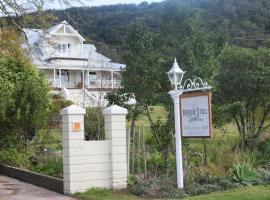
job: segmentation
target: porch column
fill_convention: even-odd
[[[114,87],[114,79],[113,81],[114,77],[113,73],[114,73],[112,69],[111,74],[111,89],[115,88]]]
[[[53,83],[53,87],[56,88],[56,69],[54,67],[54,76]]]
[[[62,88],[62,83],[61,72],[61,68],[59,68],[59,80],[60,78],[59,83],[60,88]]]
[[[89,88],[90,82],[90,81],[89,78],[90,80],[89,70],[88,68],[87,73],[87,85]]]
[[[83,80],[82,81],[83,89],[85,89],[85,80],[84,69],[82,72]]]

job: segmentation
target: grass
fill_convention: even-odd
[[[243,188],[230,190],[222,192],[215,192],[207,195],[203,195],[186,198],[186,200],[269,200],[270,198],[270,186],[254,186],[252,187],[245,187]]]
[[[86,192],[82,193],[77,193],[73,196],[76,198],[84,200],[138,200],[142,199],[123,190],[122,191],[116,190],[109,190],[95,189],[91,189]]]
[[[184,198],[186,200],[256,200],[269,200],[270,198],[270,186],[254,186],[250,187],[246,187],[220,192],[215,192],[207,195],[203,195]],[[79,199],[86,200],[141,200],[144,199],[133,195],[132,195],[126,191],[100,190],[102,189],[91,189],[84,193],[78,193],[74,195],[74,197]]]

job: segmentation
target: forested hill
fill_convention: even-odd
[[[90,42],[94,43],[106,55],[111,57],[115,60],[120,61],[125,52],[125,40],[129,28],[131,24],[137,21],[143,21],[150,27],[152,31],[160,34],[166,36],[166,42],[173,43],[176,37],[181,37],[186,30],[186,24],[193,17],[199,13],[200,19],[205,22],[199,22],[206,24],[208,31],[216,32],[218,37],[223,37],[219,35],[221,33],[228,36],[227,39],[232,43],[244,46],[256,47],[260,45],[268,46],[268,42],[270,30],[270,0],[168,0],[163,2],[150,4],[145,2],[138,5],[117,5],[87,8],[73,8],[62,11],[49,11],[58,16],[59,21],[66,20],[76,28]],[[220,39],[214,38],[218,41]]]

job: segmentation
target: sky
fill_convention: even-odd
[[[132,4],[130,3],[138,4],[145,1],[149,3],[156,2],[160,2],[164,0],[82,0],[83,3],[82,4],[74,3],[71,5],[76,6],[100,6],[105,5],[122,4]],[[56,2],[58,1],[51,1],[54,3],[49,3],[46,5],[44,6],[48,9],[61,9],[61,6],[57,3]]]

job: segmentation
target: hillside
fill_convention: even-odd
[[[96,45],[106,55],[117,61],[121,61],[122,57],[125,53],[125,38],[131,24],[137,21],[143,21],[155,32],[163,34],[167,36],[168,40],[173,41],[176,35],[168,31],[178,32],[179,27],[176,23],[180,24],[186,16],[183,16],[183,10],[188,10],[192,13],[199,13],[207,24],[209,31],[221,31],[225,36],[228,35],[229,42],[243,46],[257,47],[261,45],[268,46],[270,37],[270,2],[266,0],[167,0],[161,3],[157,3],[149,4],[145,2],[138,5],[117,5],[97,7],[87,8],[71,8],[64,11],[49,11],[58,17],[59,21],[66,19],[84,35],[87,39]]]

